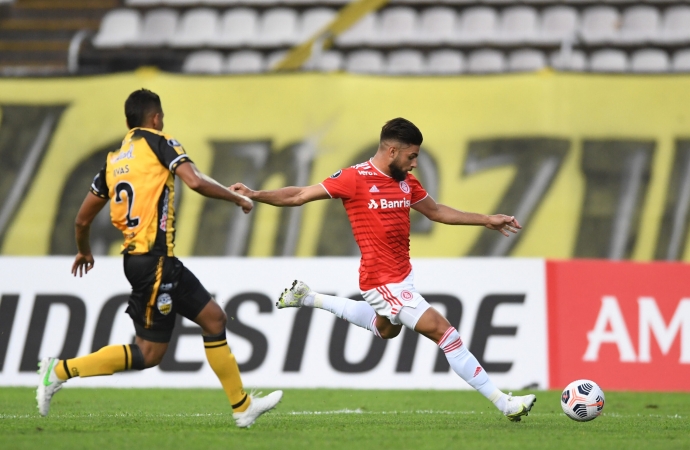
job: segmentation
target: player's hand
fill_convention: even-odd
[[[229,187],[229,189],[237,194],[244,196],[248,198],[251,198],[251,194],[253,193],[253,190],[249,188],[245,185],[242,183],[236,183]]]
[[[510,236],[509,232],[514,234],[518,232],[522,227],[514,216],[508,216],[501,214],[498,214],[489,216],[489,222],[485,226],[490,229],[499,231],[505,236]]]
[[[244,213],[247,214],[253,209],[253,201],[248,198],[247,197],[242,195],[240,199],[237,203],[238,206],[241,207]]]
[[[93,268],[94,264],[94,258],[90,253],[85,255],[80,253],[78,253],[73,264],[71,272],[76,277],[78,272],[80,278]]]

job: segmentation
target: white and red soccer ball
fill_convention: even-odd
[[[603,390],[594,382],[590,380],[582,379],[571,382],[563,391],[561,397],[561,406],[565,414],[570,418],[576,421],[583,422],[593,420],[601,414],[604,408],[605,398]]]

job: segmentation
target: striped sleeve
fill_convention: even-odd
[[[94,178],[90,188],[91,193],[101,198],[107,199],[109,196],[109,190],[106,181],[105,171],[106,169],[105,164]]]

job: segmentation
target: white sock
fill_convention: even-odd
[[[481,366],[476,358],[466,347],[463,343],[458,332],[455,328],[450,327],[443,336],[439,342],[438,346],[443,350],[449,363],[452,368],[458,375],[475,389],[491,401],[497,408],[503,412],[506,406],[506,401],[508,396],[494,386],[485,371]]]
[[[340,318],[344,319],[353,324],[373,332],[376,336],[381,337],[375,325],[376,317],[375,310],[366,302],[316,293],[309,293],[302,305],[322,309],[330,312]]]

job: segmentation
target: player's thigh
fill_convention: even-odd
[[[211,299],[201,311],[193,320],[196,323],[202,328],[204,335],[216,335],[222,333],[225,329],[227,320],[225,312],[223,310],[214,299]]]

